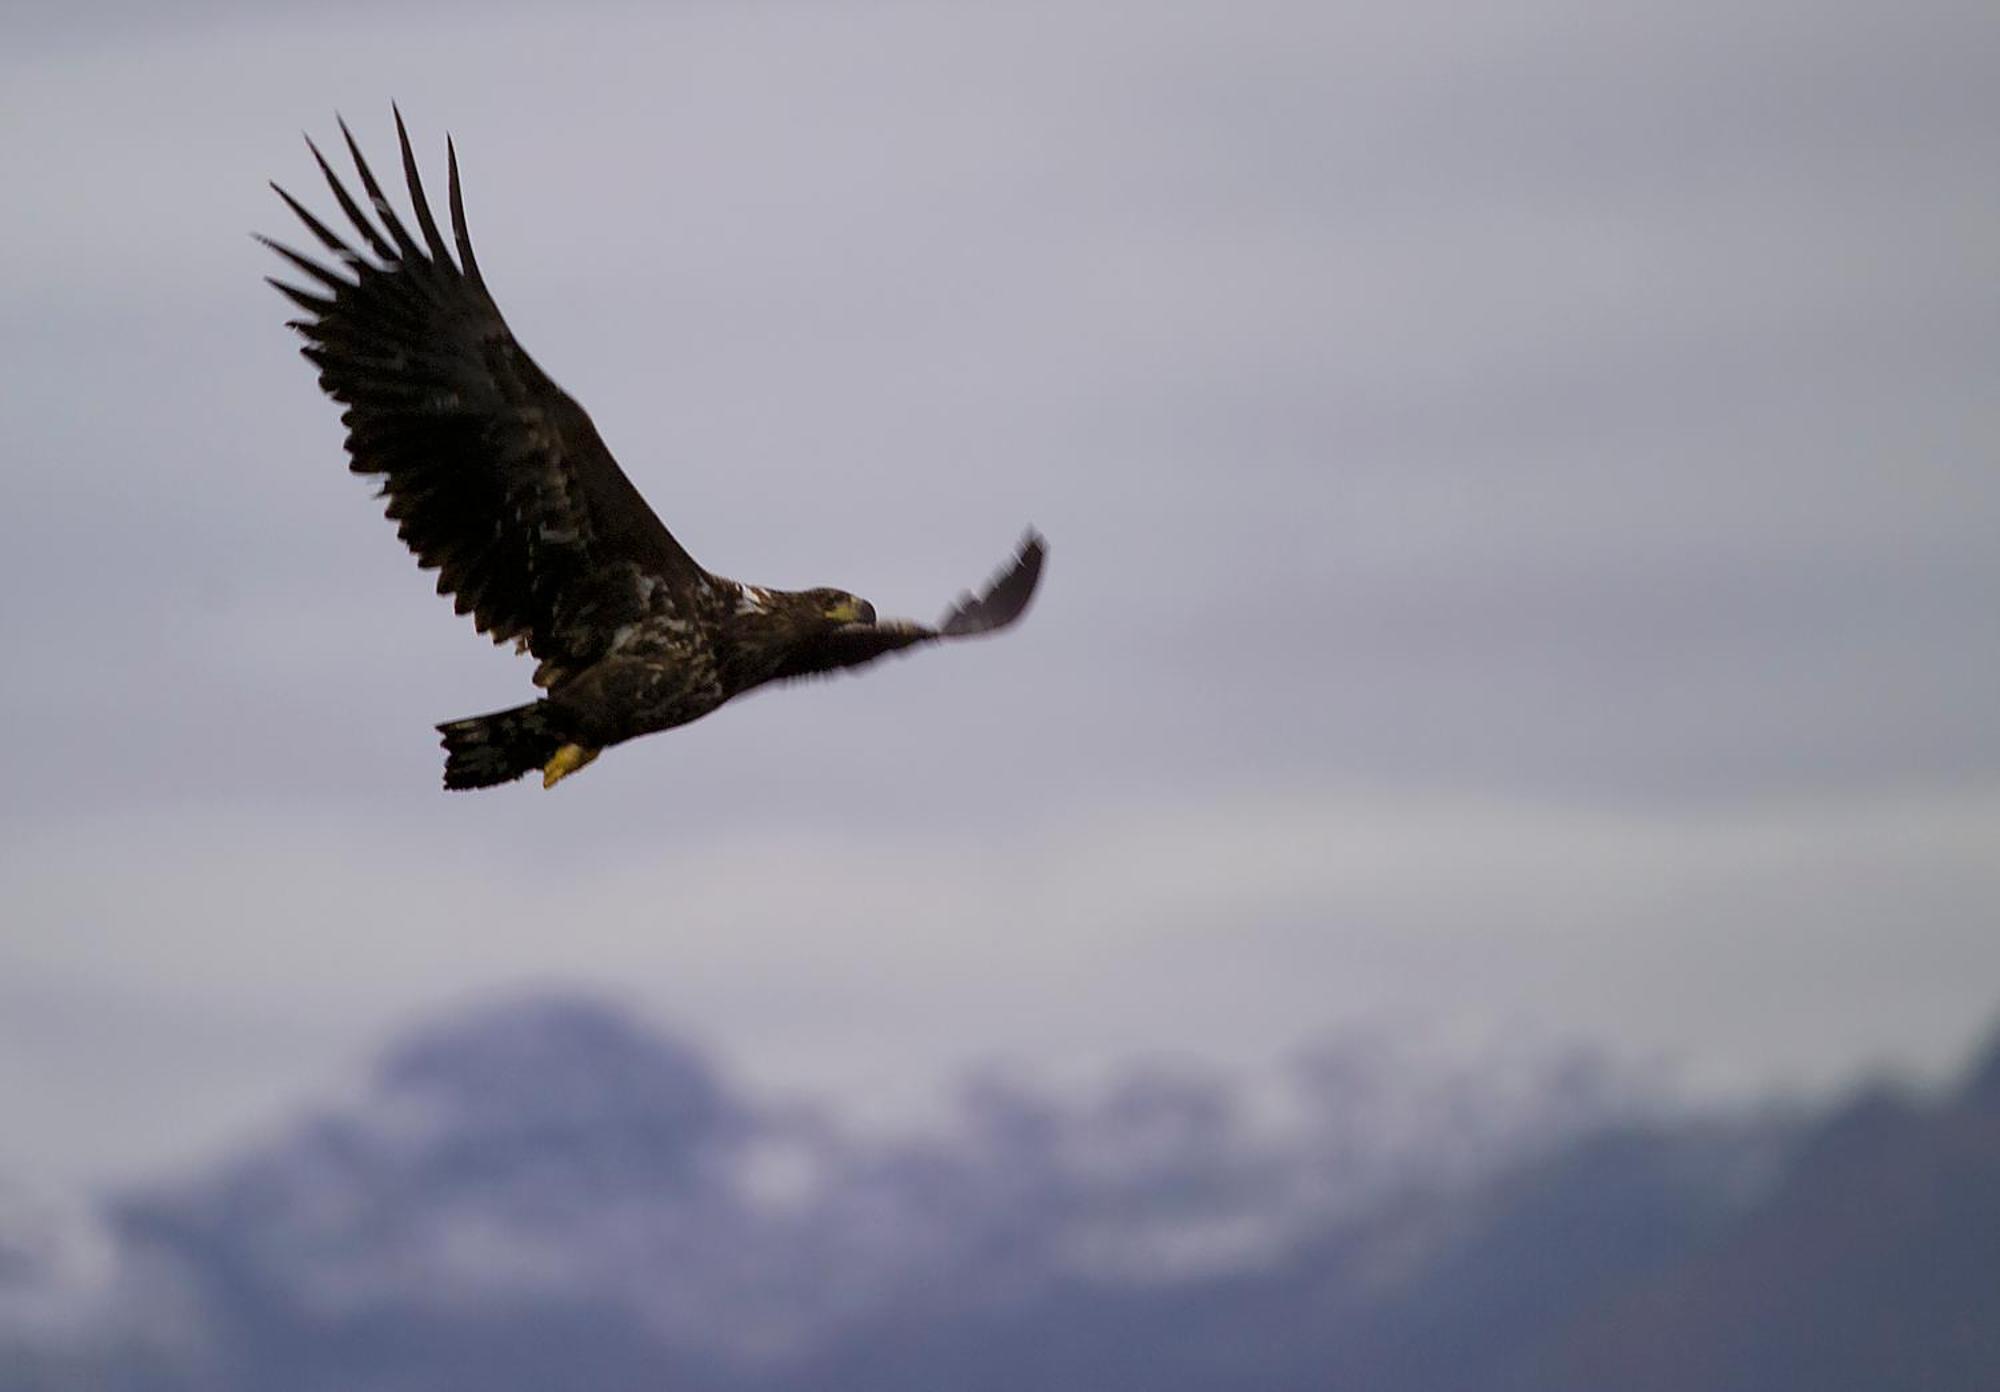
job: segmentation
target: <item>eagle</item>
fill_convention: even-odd
[[[308,136],[307,144],[359,246],[345,239],[275,182],[270,186],[328,255],[322,261],[260,234],[259,240],[300,273],[306,284],[266,277],[304,316],[291,321],[323,391],[341,405],[350,470],[376,480],[399,536],[478,630],[535,658],[536,700],[495,713],[440,723],[447,790],[493,787],[539,769],[549,789],[615,744],[690,722],[765,684],[858,667],[894,651],[1003,630],[1021,617],[1035,592],[1047,543],[1030,527],[1009,563],[979,593],[965,592],[936,625],[878,617],[872,604],[839,587],[791,591],[730,580],[699,565],[667,529],[617,463],[583,408],[536,365],[510,331],[481,274],[466,227],[455,148],[447,136],[448,203],[453,241],[447,245],[426,197],[400,110],[394,120],[420,242],[394,210],[343,119],[338,123],[373,221]]]

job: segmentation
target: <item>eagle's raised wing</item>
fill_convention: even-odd
[[[1014,624],[1026,610],[1036,589],[1047,550],[1046,540],[1031,528],[1022,539],[1014,559],[1003,571],[997,573],[981,593],[964,592],[952,609],[940,622],[939,633],[941,637],[954,638],[995,632]]]
[[[979,593],[965,592],[935,628],[909,620],[888,620],[877,623],[844,625],[794,651],[775,677],[780,680],[820,674],[865,664],[891,652],[922,643],[997,632],[1013,624],[1025,612],[1035,592],[1047,551],[1046,541],[1032,529],[1024,537],[1013,560]]]
[[[437,588],[497,642],[516,641],[543,661],[537,680],[549,683],[597,658],[618,617],[664,583],[669,599],[683,599],[712,580],[675,540],[617,465],[583,409],[541,371],[513,337],[483,282],[466,230],[455,151],[448,142],[449,202],[456,262],[428,206],[401,113],[395,114],[403,167],[423,243],[417,243],[388,202],[343,120],[340,127],[379,227],[369,220],[313,143],[308,142],[337,202],[365,246],[358,252],[275,183],[273,188],[338,263],[335,269],[267,238],[259,238],[316,283],[310,288],[270,281],[306,314],[291,324],[308,342],[301,352],[320,369],[320,386],[343,405],[351,470],[380,478],[388,513],[423,568],[440,571]]]

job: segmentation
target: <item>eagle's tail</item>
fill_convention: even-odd
[[[447,722],[437,726],[447,753],[443,786],[453,790],[480,788],[508,782],[548,764],[566,743],[551,717],[547,701],[540,701],[482,716]]]

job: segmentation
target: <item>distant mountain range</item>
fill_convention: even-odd
[[[702,1052],[589,1000],[550,997],[450,1020],[388,1054],[367,1095],[188,1185],[124,1197],[91,1214],[0,1207],[0,1389],[180,1392],[594,1389],[703,1392],[1084,1392],[1352,1388],[1420,1392],[1694,1392],[2000,1388],[2000,1048],[1941,1099],[1872,1091],[1829,1113],[1705,1114],[1671,1107],[1589,1058],[1527,1054],[1459,1069],[1419,1063],[1382,1041],[1353,1038],[1315,1050],[1291,1079],[1277,1116],[1218,1079],[1147,1069],[1080,1103],[991,1079],[967,1085],[954,1124],[920,1139],[865,1140],[817,1109],[763,1104],[724,1084]]]

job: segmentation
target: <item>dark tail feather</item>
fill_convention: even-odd
[[[479,788],[505,783],[546,765],[564,741],[551,722],[546,700],[482,716],[448,722],[438,726],[447,755],[443,786],[453,790]]]

